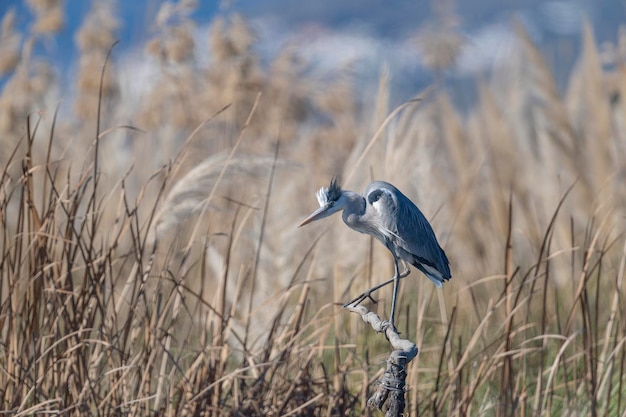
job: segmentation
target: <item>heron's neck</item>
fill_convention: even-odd
[[[365,199],[363,196],[356,192],[348,190],[343,190],[342,195],[347,202],[347,206],[354,208],[360,208],[365,209]]]
[[[343,190],[342,193],[342,199],[344,200],[342,217],[345,223],[350,226],[356,219],[356,217],[360,217],[365,213],[366,205],[365,198],[359,194],[355,192],[347,190]]]

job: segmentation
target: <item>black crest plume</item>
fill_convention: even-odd
[[[316,192],[316,197],[321,208],[330,203],[338,200],[341,195],[342,190],[341,189],[337,182],[337,178],[333,177],[330,182],[329,187],[322,187]]]

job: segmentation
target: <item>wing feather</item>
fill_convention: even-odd
[[[398,257],[417,266],[416,262],[425,266],[421,269],[433,282],[450,279],[449,263],[447,257],[439,245],[431,225],[414,203],[392,185],[381,181],[377,181],[369,185],[365,192],[367,201],[379,215],[380,224],[387,232],[390,240],[387,244],[392,246]]]

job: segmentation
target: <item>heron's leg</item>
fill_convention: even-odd
[[[392,327],[395,327],[394,323],[396,303],[399,286],[400,275],[398,267],[398,260],[394,255],[395,274],[393,280],[393,293],[392,300],[391,313],[389,322],[391,323]]]
[[[369,289],[357,297],[343,305],[344,309],[349,306],[354,306],[358,305],[362,302],[367,298],[373,301],[371,302],[378,303],[371,295],[371,293],[377,290],[409,275],[410,273],[410,268],[403,263],[403,265],[406,269],[402,273],[398,274],[398,269],[397,260],[394,259],[395,265],[395,272],[394,277],[388,280]]]

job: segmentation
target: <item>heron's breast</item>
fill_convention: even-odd
[[[360,220],[360,216],[354,213],[346,213],[344,210],[342,217],[345,224],[351,228],[358,231],[362,233],[366,233],[365,229],[364,231],[364,226]]]
[[[343,216],[343,219],[346,225],[355,230],[361,233],[370,235],[376,238],[384,244],[387,245],[386,241],[392,237],[387,235],[383,232],[385,231],[384,227],[377,227],[377,225],[366,219],[362,216],[354,213]]]

